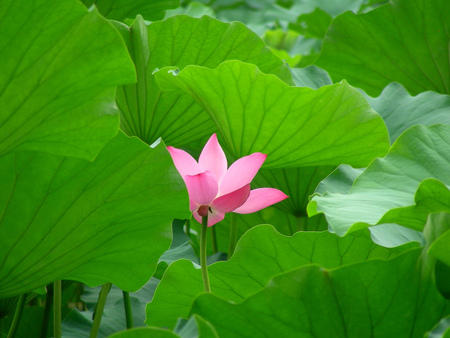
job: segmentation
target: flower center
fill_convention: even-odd
[[[204,217],[208,215],[209,207],[208,205],[203,205],[199,207],[197,213],[198,211],[199,216]]]

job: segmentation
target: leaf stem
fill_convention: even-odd
[[[101,320],[107,297],[108,294],[112,285],[111,283],[107,283],[103,285],[101,290],[99,296],[95,311],[94,319],[90,333],[90,338],[96,338],[100,327]]]
[[[51,313],[53,300],[53,288],[50,288],[50,284],[47,288],[47,293],[45,303],[44,311],[41,330],[40,338],[46,338],[49,326],[49,322],[51,317]]]
[[[133,328],[133,321],[132,310],[130,300],[129,292],[123,291],[123,297],[125,310],[126,324],[127,329],[129,329]]]
[[[187,219],[185,225],[186,223],[186,234],[190,239],[190,221],[191,220]]]
[[[54,337],[57,338],[61,338],[62,334],[61,329],[61,318],[62,320],[61,311],[61,305],[62,289],[62,285],[61,280],[58,280],[54,282],[53,289],[53,308],[54,320],[53,325],[54,323]]]
[[[204,287],[205,292],[211,293],[209,292],[211,292],[209,279],[207,267],[207,241],[206,243],[207,236],[207,232],[208,216],[204,216],[203,218],[202,216],[201,238],[200,243],[200,259],[202,276]]]
[[[27,293],[20,295],[17,304],[16,309],[11,326],[8,333],[7,338],[13,338],[15,335],[22,315],[26,300],[27,296]]]
[[[233,254],[236,246],[237,240],[237,216],[235,213],[231,213],[230,228],[230,237],[229,241],[228,258],[230,258]]]

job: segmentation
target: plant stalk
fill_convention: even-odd
[[[20,295],[17,304],[16,309],[11,326],[8,333],[7,338],[11,338],[15,337],[16,332],[22,315],[26,300],[27,296],[27,293]]]
[[[54,325],[54,337],[57,338],[61,338],[62,334],[61,327],[61,319],[62,321],[61,309],[62,286],[61,280],[58,280],[54,282],[53,289],[53,303]]]
[[[228,256],[228,260],[233,254],[236,246],[237,240],[237,216],[235,213],[231,213],[230,228],[230,236],[229,243]]]
[[[186,234],[190,239],[190,220],[186,220],[186,224],[185,222],[186,228]]]
[[[206,243],[207,236],[207,232],[208,216],[204,216],[203,218],[202,216],[201,238],[200,243],[200,258],[202,277],[203,281],[204,289],[205,292],[209,293],[211,292],[209,279],[207,267],[207,241]]]
[[[99,295],[99,298],[96,306],[94,318],[89,338],[96,338],[99,330],[102,317],[107,297],[112,285],[111,283],[107,283],[103,285]]]
[[[44,311],[41,330],[40,338],[46,338],[49,326],[49,322],[51,317],[51,313],[53,301],[53,288],[50,288],[50,284],[47,288],[47,293],[45,303]]]
[[[129,329],[133,328],[133,321],[131,304],[130,299],[129,292],[123,291],[123,296],[125,312],[126,321],[126,325],[127,329]]]

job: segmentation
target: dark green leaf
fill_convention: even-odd
[[[450,302],[441,297],[432,281],[431,271],[420,258],[421,250],[416,248],[387,261],[375,260],[354,264],[331,270],[311,265],[279,275],[271,280],[267,287],[237,304],[223,299],[213,294],[203,294],[197,298],[191,310],[191,314],[198,314],[210,322],[216,329],[220,336],[229,337],[366,337],[420,337],[443,316],[450,313]],[[419,276],[422,264],[424,268],[421,279]]]

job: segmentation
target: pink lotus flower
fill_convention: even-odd
[[[183,150],[167,146],[176,167],[186,184],[190,200],[190,209],[193,213],[194,218],[202,224],[202,217],[208,215],[208,227],[224,219],[226,213],[233,212],[242,214],[253,213],[289,197],[279,190],[272,188],[262,188],[251,190],[250,183],[266,159],[267,155],[260,153],[255,153],[239,159],[228,168],[226,156],[218,142],[216,134],[213,134],[201,152],[198,163],[193,157]]]

